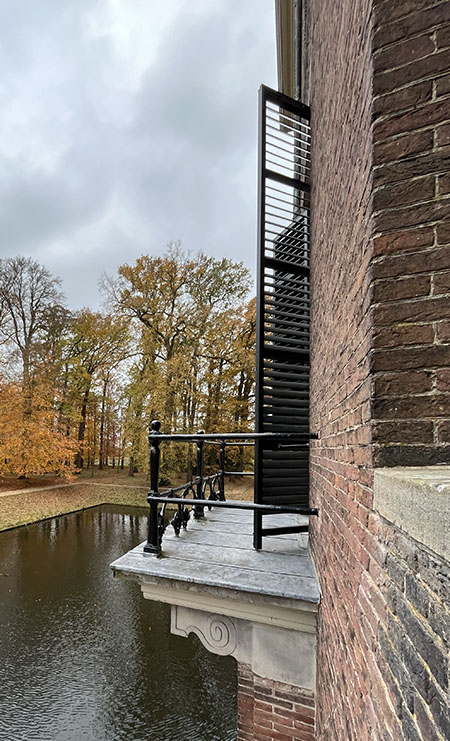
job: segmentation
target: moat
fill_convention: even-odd
[[[236,736],[236,667],[233,659],[209,654],[194,636],[188,640],[170,634],[169,606],[144,600],[137,584],[112,578],[109,563],[146,538],[146,514],[131,508],[103,506],[0,533],[0,741],[150,741],[233,741]]]

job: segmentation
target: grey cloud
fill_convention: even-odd
[[[141,252],[161,252],[168,240],[181,239],[185,248],[244,260],[251,267],[254,261],[256,211],[256,94],[259,83],[274,84],[275,70],[272,0],[227,0],[182,2],[158,39],[155,61],[149,43],[148,64],[142,39],[140,53],[147,68],[134,86],[129,84],[129,60],[118,53],[116,33],[107,27],[94,36],[90,27],[93,10],[109,12],[107,0],[73,0],[67,3],[46,0],[0,4],[2,24],[0,58],[9,71],[0,87],[0,104],[5,114],[0,145],[0,255],[31,254],[61,276],[71,305],[98,304],[97,280],[103,270],[112,273],[121,262],[134,260]],[[141,20],[151,34],[152,18],[161,5],[155,1],[140,5]],[[126,12],[132,14],[134,3],[129,4]]]

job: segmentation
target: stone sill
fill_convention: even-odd
[[[416,540],[446,560],[450,561],[450,465],[439,466],[380,468],[374,470],[374,509],[387,520],[403,530]]]

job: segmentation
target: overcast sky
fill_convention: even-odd
[[[256,158],[257,90],[260,84],[276,85],[274,0],[48,0],[0,0],[0,257],[21,254],[34,257],[61,278],[70,307],[99,306],[97,282],[103,270],[112,275],[119,264],[134,261],[141,253],[160,254],[170,240],[180,240],[186,249],[242,260],[254,270],[256,230]]]

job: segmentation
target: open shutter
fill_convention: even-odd
[[[262,85],[259,94],[259,207],[256,385],[256,432],[286,432],[307,435],[309,431],[309,295],[310,209],[310,109],[303,104]],[[255,502],[309,506],[309,456],[307,447],[274,449],[259,441],[256,447],[255,474]],[[261,548],[261,537],[267,533],[262,526],[262,515],[255,516],[255,547]]]

